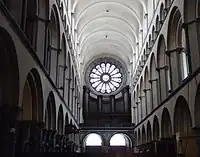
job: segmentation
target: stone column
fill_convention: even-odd
[[[113,94],[111,97],[111,108],[112,106],[111,110],[114,114],[115,110],[115,96]]]
[[[150,94],[149,91],[150,93],[150,89],[144,89],[143,92],[144,90],[145,98],[145,105],[146,115],[148,115],[148,94]]]
[[[98,97],[98,112],[102,112],[102,96],[100,94]]]
[[[160,67],[156,68],[157,73],[158,71],[159,79],[159,90],[158,90],[160,95],[159,96],[160,102],[162,102],[167,96],[167,88],[166,84],[167,86],[166,75],[166,71],[168,68],[168,66],[162,66],[164,67]]]
[[[150,80],[149,81],[149,82],[151,85],[152,101],[152,111],[156,106],[157,108],[158,102],[158,100],[157,93],[158,95],[157,91],[158,85],[157,87],[158,81],[157,77],[156,79]]]
[[[89,90],[85,85],[83,89],[84,97],[84,113],[88,113],[89,109]]]
[[[129,96],[129,86],[126,86],[124,89],[123,93],[124,101],[124,108],[125,112],[128,112],[129,110],[129,98],[128,100]]]

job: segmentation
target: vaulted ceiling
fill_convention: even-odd
[[[72,11],[74,18],[73,24],[75,31],[74,35],[77,43],[76,48],[80,61],[83,67],[90,61],[94,58],[105,54],[108,55],[120,58],[126,65],[128,67],[132,61],[136,48],[139,38],[139,33],[142,28],[144,15],[147,13],[147,0],[73,0],[72,5],[73,6]]]

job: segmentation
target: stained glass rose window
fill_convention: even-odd
[[[103,62],[96,64],[91,70],[89,76],[89,81],[93,89],[94,89],[98,92],[102,93],[103,94],[111,94],[109,93],[114,92],[121,86],[122,80],[122,74],[120,70],[116,65],[111,62]]]

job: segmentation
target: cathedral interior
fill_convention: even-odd
[[[200,0],[0,0],[0,157],[62,157],[66,156],[105,157],[200,157]]]

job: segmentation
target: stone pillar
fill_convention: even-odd
[[[84,113],[88,113],[89,109],[89,90],[85,85],[83,89],[84,97]]]
[[[150,90],[151,89],[144,89],[143,92],[144,90],[145,98],[145,105],[146,115],[148,115],[148,98],[150,97],[148,97],[150,93],[149,94]]]
[[[102,96],[100,94],[98,97],[98,112],[102,112]]]
[[[144,109],[145,99],[144,101],[145,96],[141,96],[139,97],[140,101],[140,103],[141,109],[140,107],[141,111],[141,121],[144,117]]]
[[[156,68],[157,73],[158,71],[159,79],[159,91],[158,89],[160,96],[159,94],[159,99],[161,103],[167,96],[166,92],[167,94],[167,88],[166,83],[167,85],[166,78],[166,69],[169,67],[165,66],[164,67],[160,67]]]
[[[113,94],[111,97],[111,107],[112,107],[111,111],[114,112],[115,112],[115,96]]]
[[[136,102],[136,106],[137,114],[137,120],[136,120],[138,124],[140,122],[139,117],[139,106],[140,102]]]
[[[129,86],[126,86],[124,89],[123,93],[124,101],[124,108],[125,112],[128,112],[129,110]]]
[[[149,80],[149,82],[151,85],[152,100],[152,111],[156,106],[157,108],[158,102],[159,97],[157,96],[158,92],[158,79],[156,78],[152,80]]]

